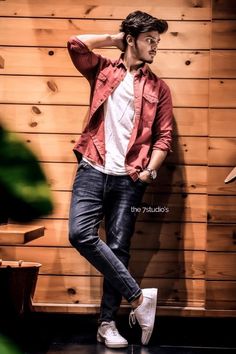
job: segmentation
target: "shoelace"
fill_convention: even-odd
[[[129,315],[129,324],[131,328],[136,324],[136,317],[134,311],[135,310],[131,310],[130,314]]]
[[[113,334],[111,335],[118,336],[119,335],[118,332],[117,328],[113,327],[110,326],[107,331],[107,332]]]

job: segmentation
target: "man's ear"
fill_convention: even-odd
[[[134,39],[129,33],[126,37],[127,44],[131,46],[134,46]]]

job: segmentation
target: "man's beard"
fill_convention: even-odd
[[[135,42],[135,46],[136,54],[137,59],[143,62],[144,63],[146,63],[151,64],[153,61],[153,59],[147,59],[143,57],[140,53],[140,51],[138,47],[137,42]]]

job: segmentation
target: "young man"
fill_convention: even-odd
[[[118,333],[115,322],[115,316],[121,302],[122,296],[131,304],[131,322],[137,320],[142,329],[142,344],[148,344],[153,330],[156,310],[157,289],[141,289],[127,269],[129,260],[130,239],[134,231],[136,216],[135,212],[139,206],[146,188],[156,177],[159,168],[170,150],[172,125],[172,105],[169,87],[149,69],[147,63],[152,63],[157,51],[160,35],[167,31],[167,21],[159,20],[144,12],[134,11],[121,24],[120,33],[113,35],[81,35],[70,38],[67,46],[74,65],[89,82],[91,87],[90,108],[87,125],[74,149],[80,163],[74,182],[70,212],[70,242],[90,263],[104,275],[103,294],[97,340],[112,348],[126,347],[129,342]],[[118,60],[113,61],[94,53],[93,49],[107,46],[115,46],[124,52]],[[98,229],[103,216],[105,220],[106,244],[98,237]]]

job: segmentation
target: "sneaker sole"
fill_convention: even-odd
[[[147,345],[151,337],[153,330],[155,321],[156,313],[157,297],[158,293],[158,289],[154,288],[153,288],[151,293],[153,297],[153,307],[155,308],[155,312],[154,310],[152,316],[151,322],[152,320],[152,325],[149,332],[147,334],[141,341],[143,345]]]
[[[106,338],[103,338],[98,332],[97,335],[97,342],[104,344],[105,344],[105,346],[111,349],[114,348],[123,348],[128,347],[128,343],[121,344],[117,343],[107,343],[105,339]]]

